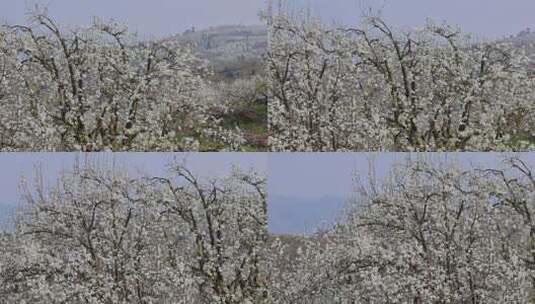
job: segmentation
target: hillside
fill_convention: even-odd
[[[211,27],[207,29],[199,30],[193,28],[170,38],[182,43],[192,45],[197,52],[202,58],[207,59],[216,71],[231,77],[237,77],[245,75],[238,75],[240,70],[247,68],[249,70],[259,65],[262,57],[267,47],[267,30],[265,26],[261,25],[248,26],[242,25],[227,25],[223,26]]]
[[[220,115],[223,128],[234,131],[237,127],[243,131],[246,142],[244,149],[248,151],[261,151],[267,149],[267,105],[265,101],[262,82],[258,76],[262,76],[265,69],[262,58],[267,49],[267,30],[265,26],[259,25],[248,26],[242,25],[223,25],[201,30],[193,28],[182,33],[172,36],[167,39],[192,48],[198,57],[207,60],[211,69],[214,73],[206,78],[214,85],[214,90],[218,92],[218,98],[222,98],[231,105],[231,110]],[[212,142],[208,139],[200,141],[201,151],[215,151],[225,147]],[[224,113],[220,109],[212,108],[211,113]],[[240,95],[243,91],[252,93],[246,96]]]
[[[532,64],[535,64],[535,32],[528,28],[522,31],[515,35],[511,35],[511,36],[505,39],[505,41],[511,43],[516,47],[524,49],[531,60]]]

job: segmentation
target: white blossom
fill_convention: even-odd
[[[425,28],[411,31],[401,31],[391,27],[379,17],[368,17],[360,27],[340,27],[326,26],[314,18],[289,16],[285,11],[271,18],[267,68],[268,72],[270,145],[273,151],[369,151],[385,151],[528,150],[534,147],[528,140],[517,143],[518,139],[534,137],[535,133],[535,83],[528,59],[522,50],[501,42],[475,42],[461,33],[459,29],[429,21]]]

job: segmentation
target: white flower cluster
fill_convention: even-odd
[[[29,26],[7,26],[0,28],[0,124],[0,150],[11,151],[70,151],[74,150],[91,151],[112,150],[169,151],[186,150],[197,147],[189,144],[182,146],[178,133],[199,134],[208,129],[218,130],[217,123],[207,112],[211,102],[204,92],[209,86],[205,79],[210,73],[205,62],[194,56],[191,51],[170,40],[145,42],[137,40],[128,33],[126,27],[116,23],[104,23],[96,19],[90,27],[64,30],[45,14],[36,12]]]
[[[532,303],[535,288],[534,249],[535,179],[529,165],[518,159],[510,159],[505,170],[456,169],[450,165],[431,165],[422,159],[399,167],[382,183],[361,185],[355,205],[351,205],[344,220],[328,231],[301,241],[297,250],[288,242],[276,244],[276,250],[281,254],[272,271],[272,294],[277,303],[497,303]]]
[[[358,28],[344,27],[338,28],[328,27],[311,18],[290,17],[282,13],[271,20],[267,66],[269,77],[269,126],[271,131],[270,146],[274,151],[338,151],[349,150],[434,151],[534,149],[533,144],[528,142],[515,143],[522,138],[535,136],[535,82],[528,60],[523,51],[505,43],[493,42],[473,42],[456,28],[429,22],[425,28],[412,31],[399,31],[390,27],[380,18],[370,17]]]
[[[451,163],[431,164],[424,158],[398,165],[383,182],[370,180],[367,184],[358,184],[358,196],[337,225],[312,236],[269,236],[267,230],[267,208],[264,176],[253,172],[235,171],[226,178],[200,179],[181,164],[171,163],[169,177],[157,176],[130,178],[119,171],[102,170],[89,164],[63,176],[56,187],[31,189],[26,196],[27,206],[14,231],[0,234],[0,303],[214,303],[227,304],[250,303],[273,304],[318,303],[528,303],[533,300],[535,253],[535,176],[531,167],[520,159],[508,159],[502,169],[460,169]]]
[[[62,177],[57,186],[49,189],[41,187],[28,191],[27,206],[15,231],[0,235],[0,303],[185,303],[261,303],[267,295],[263,281],[266,270],[262,258],[267,238],[267,217],[263,175],[237,171],[226,178],[205,180],[197,177],[180,164],[171,164],[169,177],[143,177],[131,178],[119,171],[104,170],[89,163]]]

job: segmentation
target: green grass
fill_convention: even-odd
[[[535,146],[535,136],[525,133],[520,133],[513,136],[512,137],[508,145],[512,150],[523,150],[528,146]]]
[[[223,118],[222,126],[227,129],[233,129],[238,128],[243,132],[245,137],[248,141],[246,145],[243,147],[245,151],[263,151],[267,150],[267,105],[263,103],[252,103],[250,106],[235,110],[234,112],[227,115]]]
[[[267,105],[262,103],[254,103],[247,107],[243,107],[228,114],[222,117],[222,123],[221,125],[224,129],[233,130],[237,127],[243,132],[248,142],[241,147],[244,152],[250,152],[263,151],[267,150],[265,141],[259,139],[267,138]],[[195,132],[182,132],[177,137],[177,141],[181,142],[183,138],[188,137],[196,138],[199,142],[200,146],[200,151],[208,152],[209,151],[218,151],[229,147],[225,144],[203,136]],[[256,138],[258,140],[251,140]]]
[[[231,129],[233,128],[238,127],[244,131],[259,135],[266,134],[267,132],[267,104],[255,103],[250,108],[239,111],[235,114],[231,114],[223,118],[223,127]]]

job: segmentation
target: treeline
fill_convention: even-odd
[[[251,123],[254,127],[263,126],[256,135],[263,136],[267,128],[266,101],[236,100],[228,101],[219,88],[226,85],[226,81],[215,79],[207,61],[199,58],[190,46],[171,38],[146,41],[139,40],[122,24],[113,21],[105,22],[96,17],[89,26],[68,28],[60,25],[43,10],[31,11],[27,24],[9,24],[0,26],[0,135],[0,151],[146,151],[257,150],[265,148],[265,142],[257,143],[248,139],[247,125],[242,121],[235,122],[220,114],[234,113],[247,109],[256,113]],[[253,79],[248,91],[259,89]],[[249,77],[240,80],[249,81]]]
[[[265,177],[254,172],[235,171],[225,178],[199,178],[180,163],[170,163],[168,176],[130,177],[120,170],[110,171],[90,163],[62,176],[56,186],[46,188],[39,185],[26,191],[26,204],[13,231],[2,234],[0,238],[0,303],[341,303],[531,303],[535,286],[535,239],[535,178],[532,165],[519,158],[509,158],[498,168],[462,168],[451,162],[434,164],[424,158],[400,163],[381,181],[370,178],[356,184],[358,192],[339,222],[332,228],[309,237],[280,237],[267,234],[268,205],[265,190]]]
[[[226,177],[216,178],[198,177],[179,162],[169,164],[169,176],[129,177],[124,171],[104,169],[91,163],[77,167],[71,172],[61,176],[56,186],[49,188],[38,186],[27,191],[25,207],[13,232],[0,235],[0,303],[248,303],[261,303],[268,295],[265,279],[265,254],[267,239],[265,177],[254,172],[233,172]]]
[[[535,141],[535,82],[533,68],[523,49],[502,41],[482,42],[473,41],[458,28],[430,22],[420,29],[402,30],[391,26],[380,17],[374,15],[366,16],[360,26],[328,26],[311,17],[297,17],[283,11],[278,15],[270,17],[270,37],[267,61],[269,78],[271,149],[277,151],[364,151],[377,150],[402,151],[531,150]]]

